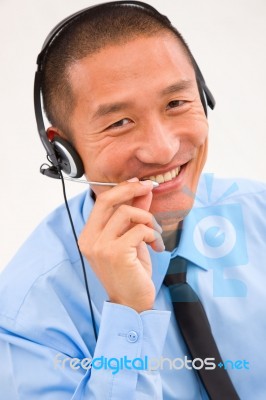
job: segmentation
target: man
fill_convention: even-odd
[[[84,256],[92,307],[91,311],[86,298],[80,260],[65,207],[59,208],[38,227],[4,272],[1,281],[1,394],[6,399],[161,399],[208,399],[204,386],[197,373],[198,369],[226,369],[241,399],[265,399],[263,355],[263,343],[266,321],[264,309],[265,291],[265,274],[262,263],[266,248],[263,238],[266,226],[261,217],[266,201],[266,185],[243,181],[219,181],[208,175],[199,180],[207,155],[208,125],[199,86],[199,72],[188,48],[179,34],[139,4],[98,8],[82,14],[56,35],[44,56],[41,86],[45,109],[52,126],[46,131],[50,141],[60,138],[71,143],[81,158],[87,180],[106,183],[119,183],[116,187],[92,185],[94,196],[87,192],[70,201],[69,206],[78,238],[79,248]],[[163,283],[170,260],[177,256],[186,260],[188,281],[202,301],[223,360],[220,367],[212,362],[218,360],[192,360],[174,316],[169,290]],[[94,318],[98,335],[96,343],[93,328]],[[160,184],[155,188],[151,180]]]

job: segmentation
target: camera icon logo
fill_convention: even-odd
[[[241,207],[237,204],[228,204],[228,205],[197,208],[192,211],[194,221],[191,234],[192,240],[192,248],[194,252],[199,253],[197,256],[209,266],[230,267],[244,264],[247,262],[246,245],[243,219]]]
[[[227,218],[220,216],[216,216],[214,225],[213,217],[208,216],[199,221],[194,230],[193,240],[199,252],[206,256],[210,258],[221,258],[225,256],[230,253],[233,249],[236,243],[237,238],[236,231],[233,224]]]
[[[197,197],[202,206],[194,207],[188,215],[189,222],[186,226],[186,232],[191,240],[186,246],[187,250],[194,260],[203,266],[213,271],[213,292],[214,296],[223,297],[244,297],[247,293],[247,287],[241,280],[224,278],[224,268],[240,267],[248,264],[248,257],[245,233],[244,221],[241,203],[234,201],[229,201],[229,196],[238,189],[236,184],[231,185],[226,192],[221,195],[216,201],[211,201],[211,189],[213,185],[213,175],[209,175],[205,177],[207,192],[207,201],[203,201]]]

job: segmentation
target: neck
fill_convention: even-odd
[[[173,225],[164,225],[162,226],[163,230],[162,236],[165,246],[166,250],[171,251],[175,249],[179,243],[181,230],[182,228],[182,221],[178,221]]]

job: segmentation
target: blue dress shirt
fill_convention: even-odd
[[[154,309],[140,313],[128,307],[108,302],[108,295],[86,261],[86,267],[95,318],[99,335],[96,345],[79,257],[64,205],[57,209],[40,224],[0,276],[0,400],[7,400],[108,400],[145,400],[149,399],[180,400],[199,400],[208,398],[194,369],[206,366],[211,362],[212,367],[227,369],[241,400],[266,400],[265,360],[266,356],[266,184],[244,180],[232,180],[216,179],[210,173],[202,176],[196,196],[188,191],[188,195],[195,197],[194,207],[185,219],[179,246],[171,253],[167,251],[157,253],[150,249],[153,268],[153,279],[157,293]],[[216,365],[214,360],[195,360],[194,368],[174,318],[168,290],[162,283],[171,257],[179,255],[188,259],[188,281],[197,293],[203,304],[209,319],[215,339],[223,359],[223,365]],[[91,196],[87,192],[68,201],[78,236],[81,232],[93,206]]]

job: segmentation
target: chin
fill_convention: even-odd
[[[155,217],[159,224],[164,225],[173,225],[178,223],[186,217],[191,210],[193,206],[194,200],[193,196],[183,192],[179,192],[172,195],[172,196],[168,194],[165,198],[154,198],[150,207],[150,211]]]

